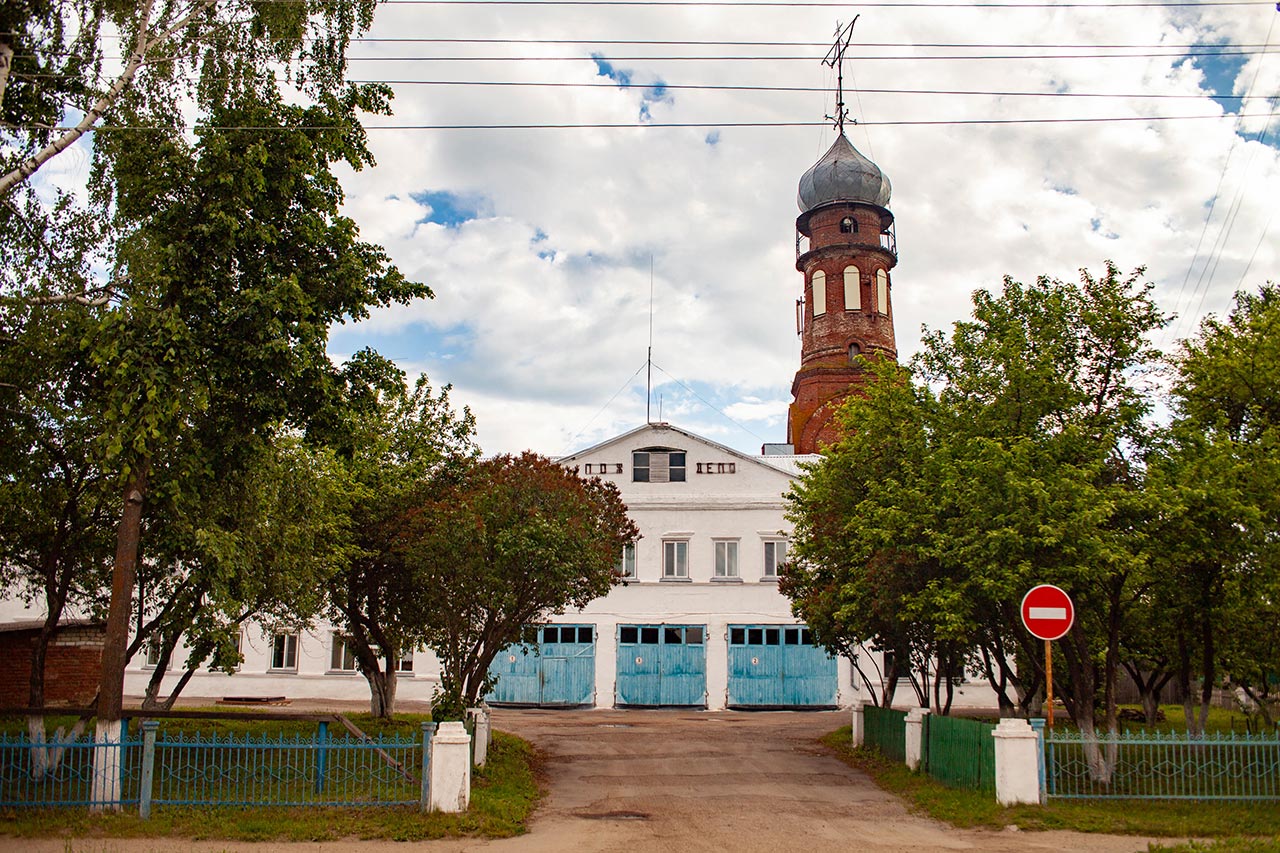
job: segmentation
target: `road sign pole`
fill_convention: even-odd
[[[1053,677],[1052,672],[1051,641],[1045,639],[1045,665],[1046,687],[1046,702],[1047,706],[1046,715],[1046,725],[1048,730],[1052,730],[1054,717]]]

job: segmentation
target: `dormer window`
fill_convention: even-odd
[[[844,217],[840,223],[840,232],[846,234],[853,233],[857,233],[858,229],[857,221],[850,217]]]
[[[651,482],[658,483],[686,481],[686,452],[668,448],[647,448],[633,453],[633,482]]]

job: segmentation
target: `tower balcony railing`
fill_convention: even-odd
[[[886,229],[879,234],[879,246],[897,257],[896,232],[896,225],[892,223]],[[812,248],[812,243],[809,237],[797,232],[796,237],[796,257],[797,261]],[[867,245],[867,242],[854,240],[846,245],[852,246]]]

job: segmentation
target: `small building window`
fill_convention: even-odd
[[[764,541],[764,562],[763,573],[765,578],[777,578],[779,573],[778,568],[786,561],[787,544],[785,540]]]
[[[404,651],[397,661],[396,667],[396,671],[400,673],[413,673],[413,651]]]
[[[855,364],[857,360],[862,354],[862,348],[858,343],[853,342],[848,345],[848,356],[850,364]]]
[[[633,453],[633,482],[651,482],[658,483],[686,481],[686,452],[677,450],[661,448],[648,448]]]
[[[349,641],[340,634],[334,633],[332,637],[332,645],[330,669],[334,671],[353,672],[357,669],[356,659],[350,647]]]
[[[636,560],[635,543],[627,543],[624,547],[617,569],[620,576],[624,578],[636,578]]]
[[[152,669],[159,667],[162,649],[162,644],[158,639],[154,639],[146,643],[146,655],[145,666]]]
[[[739,578],[738,557],[738,541],[724,540],[714,542],[714,576],[718,578]]]
[[[860,290],[861,292],[860,272],[856,266],[850,265],[843,270],[845,310],[860,310],[861,305]]]
[[[876,270],[876,308],[879,313],[887,315],[889,313],[888,292],[889,281],[887,272],[883,269]]]
[[[688,566],[688,540],[669,540],[663,542],[663,578],[685,578],[689,577]]]
[[[812,273],[811,281],[813,312],[814,317],[819,316],[826,312],[826,279],[825,272],[820,269]]]
[[[272,640],[271,670],[296,671],[297,665],[298,635],[293,633],[275,633]]]
[[[852,233],[857,233],[858,229],[857,222],[851,217],[844,217],[840,223],[840,232],[845,234]]]

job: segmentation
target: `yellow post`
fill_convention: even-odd
[[[1046,717],[1047,728],[1052,731],[1054,720],[1054,711],[1053,682],[1051,652],[1051,641],[1045,639],[1045,664],[1046,686],[1046,702],[1047,706]]]

